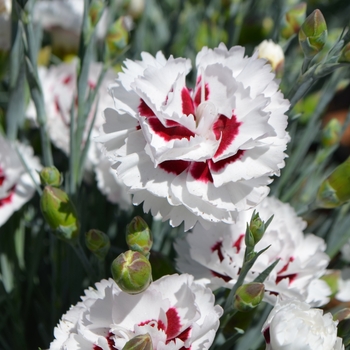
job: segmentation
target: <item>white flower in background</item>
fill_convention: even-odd
[[[74,60],[69,63],[63,63],[57,66],[43,67],[39,67],[39,76],[43,91],[47,120],[47,128],[50,138],[54,145],[68,155],[70,142],[70,112],[73,102],[76,108],[77,90],[76,82],[77,76],[77,60]],[[110,100],[106,98],[104,93],[108,85],[115,79],[116,75],[111,69],[106,75],[100,87],[98,95],[99,97],[98,109],[96,113],[96,118],[91,137],[91,145],[88,154],[88,164],[90,165],[98,163],[98,157],[95,144],[92,140],[98,133],[99,127],[104,123],[103,110],[111,104]],[[97,83],[99,75],[102,69],[102,63],[92,63],[90,67],[88,78],[88,89],[94,89]],[[85,137],[87,137],[88,131],[94,115],[96,107],[96,102],[92,107],[88,117],[85,129]],[[36,113],[33,102],[29,107],[27,112],[27,116],[32,119],[36,120]],[[78,113],[75,107],[75,115]]]
[[[11,19],[12,1],[10,0],[0,0],[0,34],[1,32],[0,39],[0,51],[7,51],[10,49],[11,45]]]
[[[341,274],[338,280],[338,290],[335,296],[336,299],[342,302],[350,302],[350,268],[346,268],[341,271]]]
[[[271,40],[265,40],[255,49],[258,53],[258,57],[261,58],[265,59],[271,64],[272,68],[274,71],[278,71],[282,69],[284,64],[284,53],[280,45],[276,44]]]
[[[244,48],[236,46],[229,50],[222,44],[215,50],[203,48],[196,58],[197,78],[194,89],[188,88],[185,81],[191,67],[189,59],[170,57],[167,61],[161,52],[154,57],[147,53],[142,53],[142,61],[125,61],[124,73],[120,73],[116,83],[109,88],[116,108],[105,110],[106,123],[103,127],[103,133],[99,139],[103,143],[108,156],[116,166],[119,177],[132,190],[134,204],[142,203],[146,212],[150,210],[154,216],[159,212],[164,220],[170,219],[171,225],[176,226],[184,221],[186,231],[199,220],[204,226],[206,221],[231,223],[235,221],[238,212],[253,207],[266,197],[269,191],[268,185],[272,180],[269,176],[278,175],[284,163],[286,145],[290,137],[285,130],[288,118],[283,114],[288,110],[289,102],[283,98],[270,66],[256,56],[244,58]]]
[[[31,178],[18,155],[14,146],[0,134],[0,227],[4,224],[14,212],[21,208],[23,205],[31,199],[35,192],[35,186]],[[40,183],[39,177],[37,171],[41,169],[41,166],[38,158],[33,155],[32,147],[17,143],[18,151],[19,151],[35,180]]]
[[[342,260],[347,261],[345,262],[350,262],[350,240],[342,246],[341,251],[341,256]]]
[[[44,95],[44,99],[47,118],[47,129],[51,140],[56,147],[60,149],[67,155],[69,154],[70,140],[70,112],[72,104],[76,104],[77,94],[77,61],[74,60],[69,63],[63,63],[57,66],[43,67],[39,67],[39,76]],[[100,151],[101,145],[94,142],[94,138],[99,134],[99,129],[105,121],[102,110],[114,104],[106,93],[108,85],[113,82],[117,75],[113,70],[108,70],[100,86],[98,93],[98,103],[95,122],[92,129],[89,148],[86,161],[86,170],[91,171],[93,167],[95,169],[99,187],[104,194],[113,194],[107,197],[114,203],[120,203],[125,209],[126,201],[131,202],[130,195],[126,195],[126,187],[112,175],[109,173],[112,171],[105,166],[105,159]],[[91,90],[96,87],[102,68],[102,63],[95,62],[90,65],[88,80],[88,86]],[[92,107],[88,117],[84,132],[85,141],[96,109],[96,101]],[[33,102],[28,106],[27,116],[35,121],[36,119],[36,112]],[[117,197],[118,193],[121,195],[120,202]],[[75,115],[78,113],[75,107]],[[115,178],[114,185],[111,183]],[[109,186],[105,190],[104,186]]]
[[[79,43],[79,39],[82,27],[84,7],[84,0],[43,0],[34,2],[33,15],[34,22],[40,23],[43,28],[51,33],[52,37],[53,46],[63,48],[69,51],[78,49]],[[109,18],[107,9],[105,9],[97,25],[96,34],[98,39],[103,39],[106,34],[108,26]]]
[[[324,314],[322,309],[313,309],[306,303],[295,300],[278,300],[276,305],[269,315],[262,329],[263,334],[266,342],[266,350],[335,350],[339,350],[344,349],[341,338],[337,337],[337,322],[333,321],[332,314],[328,313]]]
[[[274,214],[273,219],[260,242],[255,246],[255,251],[259,251],[271,245],[257,260],[247,275],[245,282],[251,282],[273,262],[280,258],[278,263],[264,282],[266,290],[264,300],[272,304],[276,303],[276,296],[279,295],[282,299],[295,298],[309,302],[316,307],[328,302],[331,291],[326,283],[317,279],[324,274],[330,258],[324,253],[326,246],[324,240],[312,234],[304,235],[303,231],[307,224],[298,217],[291,206],[271,197],[267,197],[255,210],[265,222]],[[237,281],[243,262],[245,247],[244,237],[247,225],[250,221],[253,210],[241,212],[238,221],[234,224],[213,224],[209,230],[204,229],[199,223],[184,239],[178,239],[175,244],[175,248],[178,254],[177,267],[179,271],[190,273],[201,283],[208,285],[213,289],[221,287],[231,288]]]
[[[135,295],[131,295],[121,291],[112,279],[104,280],[96,284],[96,290],[91,288],[86,290],[81,302],[74,306],[64,315],[54,331],[55,339],[50,346],[50,350],[77,349],[122,349],[127,341],[138,335],[149,333],[155,350],[169,349],[173,350],[178,349],[204,350],[209,348],[213,340],[219,325],[219,318],[222,314],[222,307],[214,305],[215,300],[214,296],[210,290],[193,282],[193,277],[187,274],[166,276],[152,283],[148,289],[142,293]]]

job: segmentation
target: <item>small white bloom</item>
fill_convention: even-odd
[[[258,57],[261,58],[266,59],[271,65],[273,70],[276,71],[280,70],[283,66],[285,57],[282,49],[280,45],[276,44],[271,40],[264,40],[264,41],[260,43],[256,50],[258,53]]]
[[[264,282],[266,290],[264,300],[272,304],[276,303],[276,295],[280,295],[281,299],[296,298],[305,301],[306,299],[316,307],[329,301],[330,290],[326,283],[318,280],[324,273],[329,261],[328,255],[324,253],[326,246],[324,240],[312,234],[304,236],[303,231],[307,224],[298,217],[291,206],[271,197],[267,197],[255,210],[265,222],[274,214],[273,219],[262,238],[255,247],[255,252],[270,246],[257,260],[248,274],[245,283],[251,282],[273,262],[280,258],[278,263]],[[221,287],[231,288],[236,282],[243,264],[244,254],[246,248],[244,238],[247,225],[250,221],[253,210],[240,213],[239,218],[235,224],[213,224],[209,230],[204,229],[199,223],[183,240],[177,240],[175,247],[178,254],[177,266],[180,271],[193,274],[198,281],[207,285],[214,289]]]
[[[319,309],[313,309],[306,303],[295,300],[286,300],[282,301],[278,299],[277,304],[271,312],[262,328],[262,332],[266,341],[266,350],[340,350],[344,349],[341,338],[337,338],[337,322],[333,321],[331,313],[323,314],[323,310]]]
[[[96,290],[91,288],[86,290],[81,302],[74,306],[63,316],[54,333],[56,339],[50,344],[50,350],[101,349],[122,349],[129,340],[138,335],[149,333],[155,350],[172,350],[188,348],[192,350],[204,350],[209,348],[213,340],[219,325],[219,318],[222,314],[222,308],[214,304],[215,300],[214,296],[210,290],[193,282],[193,277],[187,274],[166,276],[152,283],[146,291],[140,294],[132,295],[122,292],[112,279],[104,280],[96,284]]]
[[[31,199],[35,191],[35,186],[31,178],[18,155],[14,145],[8,141],[0,134],[0,226],[2,226],[14,212],[21,208],[25,203]],[[41,166],[38,158],[33,155],[32,147],[17,143],[17,147],[24,161],[30,170],[33,177],[39,183],[39,177],[37,171],[41,169]]]
[[[167,61],[161,52],[154,57],[147,53],[142,53],[142,61],[125,61],[124,72],[119,74],[117,82],[109,88],[116,106],[105,111],[106,123],[99,139],[104,145],[108,156],[116,166],[119,177],[129,187],[136,205],[142,203],[145,211],[151,211],[153,215],[160,213],[164,220],[170,219],[170,224],[177,227],[183,220],[187,231],[199,220],[203,225],[209,222],[234,222],[238,212],[252,207],[259,203],[269,192],[268,184],[273,180],[269,176],[278,175],[284,165],[285,151],[289,136],[286,131],[287,119],[285,113],[289,107],[289,102],[282,97],[274,75],[265,60],[244,56],[244,48],[236,46],[229,50],[221,43],[217,49],[203,48],[196,57],[197,77],[194,89],[186,87],[186,77],[192,65],[188,59],[170,57]]]

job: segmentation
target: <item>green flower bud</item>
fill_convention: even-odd
[[[153,345],[152,340],[149,334],[148,333],[136,336],[130,340],[126,343],[122,350],[153,350]]]
[[[261,239],[266,229],[265,227],[265,223],[260,219],[259,213],[256,213],[254,212],[250,222],[249,228],[254,238],[254,244],[256,245]]]
[[[332,118],[326,125],[323,129],[322,131],[321,142],[324,147],[330,147],[340,142],[342,133],[342,125],[337,118]]]
[[[263,283],[251,282],[253,283],[244,284],[238,288],[235,295],[234,306],[237,310],[243,312],[247,312],[258,306],[261,302],[264,296],[265,288]]]
[[[305,20],[306,16],[306,11],[307,5],[303,2],[295,6],[285,14],[281,27],[281,37],[285,39],[288,39],[293,35],[298,33],[301,27]]]
[[[152,280],[152,275],[151,266],[147,258],[143,254],[129,250],[124,253],[120,254],[112,263],[111,270],[113,278],[120,288],[122,290],[127,293],[132,294],[137,294],[142,292],[147,289]]]
[[[147,224],[140,216],[136,216],[127,226],[126,231],[126,242],[130,250],[137,251],[144,255],[148,257],[153,243],[152,234]]]
[[[317,195],[316,204],[321,208],[333,208],[337,207],[350,200],[350,157],[345,162],[338,166],[322,183],[318,191]]]
[[[320,278],[321,280],[325,281],[330,288],[331,290],[331,295],[329,296],[333,297],[339,290],[339,279],[341,278],[341,274],[340,270],[331,270],[333,271],[328,271],[328,273],[324,275]]]
[[[337,312],[333,315],[333,320],[336,321],[341,322],[341,321],[350,319],[350,308],[345,308]]]
[[[57,231],[58,237],[63,240],[73,243],[77,240],[79,233],[80,226],[75,207],[67,194],[63,191],[61,189],[49,186],[45,186],[40,201],[41,210],[45,219],[52,229]]]
[[[90,229],[85,235],[85,240],[87,248],[98,258],[102,260],[104,260],[110,248],[110,241],[108,236],[103,232],[95,229]]]
[[[347,43],[344,47],[341,52],[341,54],[338,60],[339,63],[350,63],[350,43]]]
[[[302,26],[299,32],[299,42],[304,53],[305,57],[311,58],[321,51],[326,42],[327,36],[327,26],[324,18],[320,10],[316,9],[308,16]]]
[[[129,32],[128,32],[124,17],[121,17],[111,25],[106,36],[106,41],[109,57],[113,57],[116,53],[117,54],[121,53],[124,48],[128,45],[129,37]]]
[[[89,11],[89,17],[91,25],[94,27],[96,26],[100,19],[103,11],[104,9],[104,1],[102,0],[93,0],[90,6]]]
[[[61,175],[57,168],[54,166],[50,166],[52,167],[45,167],[39,172],[41,183],[44,186],[60,187],[62,180]]]
[[[259,213],[255,213],[255,210],[252,215],[250,223],[247,227],[245,239],[246,246],[249,248],[252,248],[260,241],[273,218],[273,215],[266,223],[262,221],[259,215]]]

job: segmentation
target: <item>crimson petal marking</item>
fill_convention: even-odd
[[[146,117],[155,117],[155,115],[151,108],[147,105],[143,99],[142,100],[141,98],[140,103],[138,107],[138,110],[141,116]]]
[[[176,309],[174,308],[169,308],[166,313],[167,321],[167,327],[166,331],[167,339],[166,343],[167,343],[175,338],[180,334],[181,326],[180,318]]]
[[[234,162],[238,160],[243,156],[245,151],[243,150],[238,150],[236,154],[227,158],[221,160],[215,163],[211,160],[208,161],[210,170],[217,172],[224,168],[229,164]]]
[[[243,234],[240,235],[240,236],[233,245],[233,248],[234,246],[237,250],[237,253],[239,253],[241,249],[241,244],[243,239],[245,235]]]
[[[297,275],[296,273],[292,274],[291,274],[283,276],[277,276],[276,279],[276,284],[277,284],[283,280],[284,279],[289,278],[289,285],[296,279]]]
[[[226,283],[230,281],[231,281],[231,277],[227,276],[228,275],[223,275],[215,271],[211,270],[210,269],[211,274],[215,277],[217,277],[223,279]]]
[[[66,85],[70,83],[71,82],[73,78],[72,75],[70,75],[66,76],[63,80],[62,83]]]
[[[114,334],[113,333],[109,331],[106,337],[105,337],[106,339],[110,350],[118,350],[115,344],[113,337]],[[93,345],[93,350],[102,350],[102,348],[97,345]]]
[[[287,270],[291,261],[292,262],[294,261],[294,257],[290,257],[288,262],[283,266],[281,270],[276,273],[279,274],[280,274],[286,271],[287,271]]]
[[[5,176],[4,175],[0,175],[0,186],[2,186],[4,181],[5,181]]]
[[[222,241],[220,241],[216,242],[211,248],[211,251],[214,252],[216,251],[218,254],[218,256],[221,263],[224,259],[224,257],[222,253]]]
[[[271,340],[270,338],[270,334],[269,327],[263,332],[264,339],[265,337],[266,344],[270,344]]]
[[[180,160],[172,160],[170,161],[165,161],[159,164],[158,166],[162,169],[168,173],[173,173],[171,174],[179,175],[189,167],[190,163],[191,162]]]
[[[184,138],[189,139],[194,136],[194,135],[195,134],[185,127],[175,122],[171,121],[169,124],[174,126],[169,127],[165,127],[156,117],[149,117],[148,121],[152,129],[157,135],[161,137],[166,141],[168,141],[176,139],[182,139]]]
[[[195,107],[198,107],[201,102],[201,88],[200,84],[201,80],[201,77],[199,77],[197,81],[197,90],[195,95],[194,102]],[[204,91],[205,89],[204,97],[205,95],[205,101],[209,99],[209,93],[210,93],[208,84],[205,84]]]
[[[14,185],[10,190],[10,191],[9,195],[5,197],[0,199],[0,207],[2,207],[4,205],[11,203],[12,199],[13,196],[15,191],[16,185]]]
[[[213,180],[210,170],[209,171],[208,161],[206,162],[192,162],[190,169],[191,174],[194,179],[205,183],[211,182],[212,184]]]
[[[189,90],[185,87],[184,87],[181,92],[182,102],[182,110],[183,114],[188,115],[192,114],[193,116],[194,114],[194,106],[193,101],[190,95]]]
[[[236,115],[235,117],[234,113],[230,119],[223,115],[220,115],[218,119],[213,126],[213,131],[218,141],[221,136],[221,141],[219,146],[215,154],[215,158],[221,155],[232,143],[239,131],[240,122],[237,122]]]

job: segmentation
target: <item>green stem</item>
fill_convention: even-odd
[[[87,274],[92,282],[97,280],[95,274],[91,265],[80,243],[79,242],[75,244],[71,244],[72,247],[75,252],[80,260]]]

